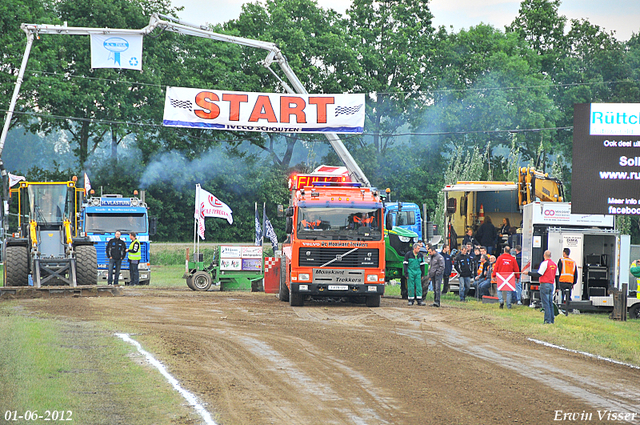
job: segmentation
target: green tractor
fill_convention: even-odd
[[[406,277],[403,272],[403,268],[404,257],[407,252],[411,251],[414,243],[419,241],[419,235],[413,231],[400,227],[395,226],[390,230],[385,230],[385,242],[386,248],[385,252],[386,266],[386,271],[385,275],[386,281],[395,280],[400,280],[401,286],[401,296],[404,300],[408,298],[407,282]]]

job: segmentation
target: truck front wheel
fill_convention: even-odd
[[[631,307],[629,308],[628,313],[628,318],[633,319],[640,319],[640,303],[636,303]]]
[[[379,307],[380,305],[381,296],[379,295],[375,295],[373,296],[367,296],[366,299],[366,306],[369,307]]]
[[[280,277],[280,281],[278,297],[280,300],[285,302],[289,301],[290,294],[289,293],[289,289],[286,284],[286,259],[281,257]]]

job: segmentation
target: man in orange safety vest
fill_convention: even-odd
[[[556,275],[556,279],[558,284],[558,288],[561,292],[562,296],[562,302],[564,305],[564,312],[566,316],[568,313],[568,304],[571,298],[571,292],[573,287],[577,281],[578,271],[576,262],[569,257],[570,253],[570,248],[563,248],[563,256],[557,263],[558,267]]]

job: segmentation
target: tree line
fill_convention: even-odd
[[[616,40],[615,32],[584,20],[570,20],[559,14],[560,0],[524,0],[514,21],[503,29],[483,24],[459,31],[433,26],[429,2],[418,0],[354,0],[345,15],[320,7],[315,0],[272,0],[245,4],[238,18],[210,28],[216,32],[277,43],[309,93],[366,93],[365,133],[341,138],[374,186],[392,189],[392,198],[426,205],[430,215],[438,217],[440,188],[460,177],[460,168],[472,179],[510,180],[517,165],[531,165],[565,181],[570,195],[573,104],[596,102],[640,102],[640,36],[636,33],[627,41]],[[167,128],[161,126],[166,86],[175,86],[261,92],[284,92],[282,84],[259,63],[265,58],[265,51],[157,30],[144,38],[143,71],[91,69],[88,36],[43,35],[34,43],[3,160],[9,170],[34,180],[67,178],[87,172],[95,189],[126,195],[143,188],[152,214],[158,217],[158,241],[188,241],[193,234],[194,183],[198,183],[229,205],[234,211],[234,226],[213,218],[207,221],[207,241],[253,241],[254,202],[267,204],[267,213],[282,239],[284,222],[275,218],[277,204],[288,204],[287,180],[292,173],[309,171],[321,164],[342,164],[321,135],[298,135]],[[0,109],[7,110],[26,43],[20,23],[63,24],[80,27],[143,28],[153,12],[176,16],[179,11],[166,0],[105,0],[98,3],[88,0],[5,0],[0,6],[0,92]],[[637,221],[625,224],[637,234]]]

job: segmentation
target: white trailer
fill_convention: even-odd
[[[622,235],[615,227],[615,217],[610,215],[595,215],[571,214],[571,203],[559,202],[535,202],[523,206],[522,248],[522,270],[536,271],[543,260],[543,254],[547,249],[551,251],[553,261],[557,262],[562,256],[563,249],[568,247],[571,251],[570,257],[578,264],[578,278],[572,292],[568,308],[583,311],[609,311],[613,309],[613,289],[621,289],[624,283],[629,284],[629,275],[628,270],[630,247],[630,235]],[[540,305],[539,283],[537,279],[523,274],[522,279],[523,286],[522,297],[524,303],[536,306]],[[628,298],[629,317],[637,319],[640,312],[640,298]]]

